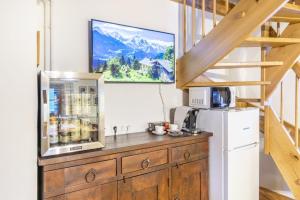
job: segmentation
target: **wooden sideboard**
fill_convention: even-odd
[[[209,133],[205,133],[195,136],[181,137],[157,136],[144,132],[118,136],[115,140],[114,136],[106,137],[106,147],[100,150],[91,151],[87,152],[50,158],[40,158],[38,162],[39,166],[39,182],[40,199],[47,200],[208,200],[208,138],[213,134]]]

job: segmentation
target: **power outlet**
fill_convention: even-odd
[[[122,134],[126,134],[130,132],[131,126],[127,124],[123,124],[119,125],[115,125],[111,127],[111,133],[114,134],[114,127],[118,128],[117,129],[117,130],[116,134],[118,135]]]

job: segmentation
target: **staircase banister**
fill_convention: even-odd
[[[288,2],[288,0],[278,0],[258,1],[260,2],[245,0],[241,0],[221,21],[210,33],[189,51],[187,53],[177,60],[177,87],[181,88],[186,84],[190,82],[208,69],[213,66],[244,41],[248,37],[250,33],[254,31],[263,23],[270,18]],[[246,16],[242,18],[238,17],[243,10],[246,14]]]

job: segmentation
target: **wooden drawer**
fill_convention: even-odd
[[[102,181],[117,176],[116,163],[116,159],[104,161],[72,167],[57,170],[49,171],[44,173],[44,191],[47,197],[59,193],[63,193],[66,189],[74,187],[80,187],[88,184],[97,183],[104,182]]]
[[[54,197],[46,199],[47,200],[94,200],[117,200],[117,181],[114,182],[100,185],[95,186],[97,187],[93,187],[86,189],[77,191]]]
[[[82,166],[66,168],[65,171],[65,185],[66,187],[85,184],[99,181],[99,180],[108,178],[116,176],[116,160],[107,160],[109,161],[105,161],[89,164],[87,164]]]
[[[173,163],[176,162],[181,162],[198,159],[204,158],[208,156],[208,142],[200,142],[202,143],[198,143],[182,146],[172,148],[171,152],[172,154],[171,159]]]
[[[168,154],[167,149],[163,149],[165,150],[161,150],[147,153],[145,153],[124,157],[122,159],[122,174],[127,173],[145,169],[160,165],[167,164],[168,162]]]

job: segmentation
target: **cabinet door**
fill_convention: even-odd
[[[171,187],[172,193],[172,200],[208,200],[208,163],[207,159],[203,159],[205,160],[201,160],[189,163],[184,164],[177,167],[172,167],[172,189]]]
[[[163,170],[139,176],[130,178],[126,178],[125,181],[119,181],[118,186],[118,200],[167,200],[169,199],[168,174],[168,169],[164,169],[166,170]]]
[[[110,183],[101,185],[91,188],[78,191],[66,194],[62,196],[55,197],[47,199],[48,200],[117,200],[117,182],[112,182],[114,183]]]

